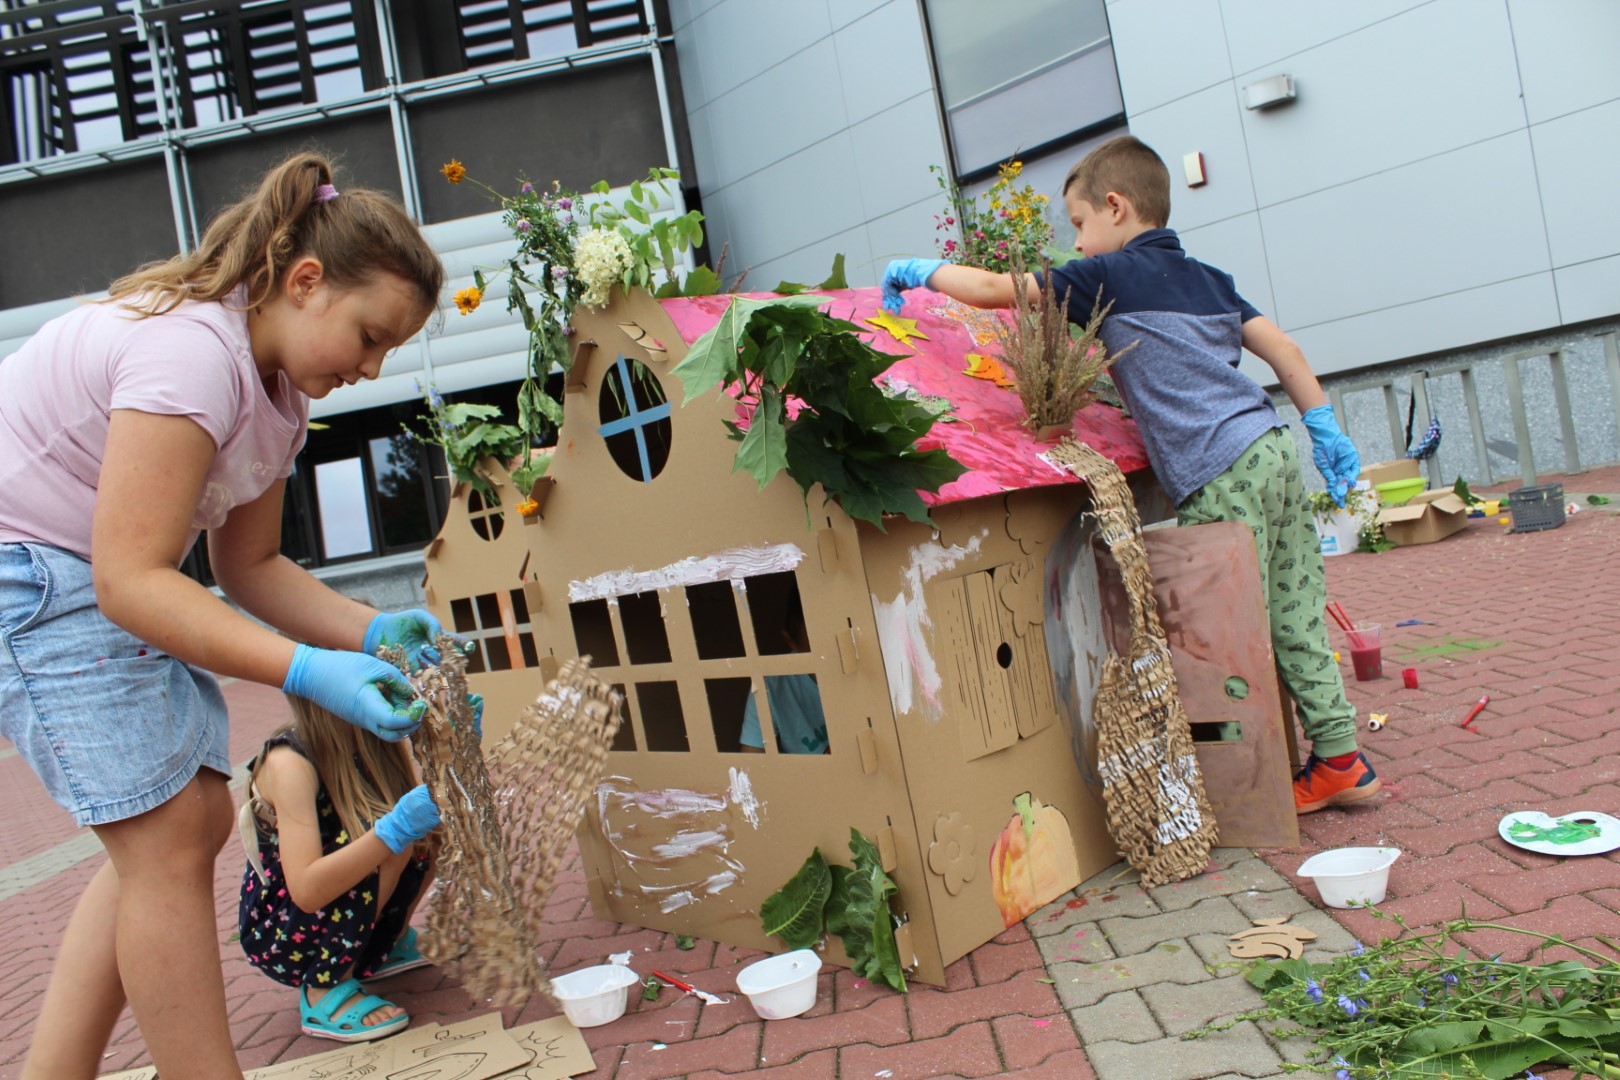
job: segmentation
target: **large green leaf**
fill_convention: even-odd
[[[781,418],[782,408],[780,396],[775,390],[767,388],[738,450],[733,469],[741,469],[753,475],[762,489],[787,465],[786,437]]]
[[[686,356],[672,371],[685,387],[685,402],[729,379],[741,379],[737,354],[744,329],[754,314],[762,308],[778,305],[817,307],[829,299],[821,296],[807,295],[764,300],[740,297],[734,299],[712,329],[693,343]]]
[[[904,973],[898,953],[888,898],[898,890],[883,870],[877,848],[857,830],[852,827],[850,845],[855,867],[845,880],[848,898],[840,924],[844,929],[838,934],[857,974],[903,992],[906,987]]]
[[[760,915],[767,934],[780,937],[791,949],[811,948],[820,940],[824,914],[832,890],[833,876],[818,847],[784,886],[761,904]]]

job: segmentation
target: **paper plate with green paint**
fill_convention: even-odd
[[[1504,815],[1499,824],[1499,835],[1506,841],[1524,849],[1544,854],[1563,856],[1599,854],[1620,848],[1620,820],[1603,813],[1588,811],[1576,811],[1555,819],[1539,811],[1522,811]]]

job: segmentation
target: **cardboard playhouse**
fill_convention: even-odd
[[[909,294],[904,323],[872,330],[876,348],[901,357],[882,378],[891,391],[944,399],[952,411],[928,436],[970,470],[928,500],[937,529],[896,518],[881,532],[781,475],[763,488],[737,470],[724,422],[739,419],[738,402],[716,394],[686,402],[671,369],[724,312],[731,296],[657,300],[639,291],[575,315],[575,352],[557,450],[528,517],[498,466],[499,507],[464,486],[427,554],[426,600],[446,625],[476,640],[469,680],[487,699],[485,735],[498,739],[563,659],[588,654],[598,675],[624,690],[626,717],[578,839],[594,910],[602,918],[772,951],[757,910],[818,847],[829,862],[848,864],[851,827],[874,841],[895,884],[900,952],[917,980],[942,985],[946,966],[1117,859],[1104,825],[1090,713],[1111,630],[1103,611],[1109,571],[1093,542],[1086,487],[1044,459],[1013,390],[967,373],[995,345],[987,314],[921,289]],[[1183,696],[1194,724],[1228,733],[1198,750],[1224,844],[1295,842],[1281,715],[1251,538],[1242,526],[1163,530],[1168,577],[1155,584],[1178,671],[1192,663]],[[1077,414],[1076,435],[1115,461],[1131,479],[1146,520],[1169,514],[1133,425],[1118,409],[1096,404]],[[880,314],[878,289],[830,291],[832,313],[860,325]],[[801,740],[806,696],[819,700],[827,751],[807,754]],[[763,752],[745,752],[740,739],[746,718],[756,720]],[[797,714],[793,735],[776,738],[773,708]]]

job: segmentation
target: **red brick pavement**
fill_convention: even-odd
[[[1616,749],[1620,749],[1620,641],[1610,629],[1610,613],[1620,608],[1620,515],[1589,510],[1554,532],[1514,535],[1487,521],[1436,545],[1328,560],[1329,589],[1357,618],[1386,625],[1386,680],[1350,686],[1357,706],[1390,713],[1390,727],[1364,740],[1387,788],[1370,806],[1322,812],[1304,819],[1302,848],[1262,853],[1271,865],[1289,876],[1311,851],[1348,844],[1393,844],[1408,852],[1394,869],[1388,908],[1421,926],[1468,914],[1579,938],[1620,934],[1620,861],[1612,856],[1557,860],[1522,851],[1498,839],[1495,824],[1508,809],[1615,810]],[[1095,1080],[1027,929],[1018,926],[949,968],[946,989],[918,987],[904,998],[829,968],[820,977],[820,1003],[806,1016],[765,1025],[741,999],[713,1007],[668,992],[611,1025],[586,1031],[602,1080],[749,1075],[773,1080],[1008,1075]],[[0,1080],[16,1078],[60,936],[79,889],[104,856],[96,856],[0,903]],[[658,966],[707,989],[729,992],[736,970],[759,954],[705,941],[682,953],[665,934],[594,920],[575,860],[562,875],[548,910],[541,955],[559,970],[631,948],[638,971]],[[232,1030],[244,1065],[257,1066],[321,1051],[332,1045],[300,1036],[292,994],[248,968],[234,940],[239,855],[232,847],[215,883]],[[49,848],[75,833],[15,758],[0,760],[0,868]],[[452,1022],[482,1012],[457,985],[430,968],[404,975],[388,987],[390,997],[423,1021]],[[226,688],[233,707],[233,758],[244,761],[283,713],[275,692],[241,683]],[[126,1015],[108,1052],[108,1072],[146,1062],[138,1033]],[[1620,468],[1566,480],[1570,491],[1620,492]],[[1363,912],[1337,912],[1350,930],[1372,939],[1384,930]],[[1481,949],[1524,955],[1524,945],[1482,931],[1475,942]],[[1456,727],[1469,704],[1488,691],[1493,702],[1468,732]],[[504,1015],[509,1026],[550,1014],[537,1002]],[[1409,664],[1420,671],[1421,690],[1403,690],[1398,671]],[[1393,624],[1414,617],[1425,625],[1397,629]]]

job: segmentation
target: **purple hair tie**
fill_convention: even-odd
[[[337,198],[340,194],[337,188],[331,184],[322,184],[317,187],[315,195],[318,202],[328,202]]]

